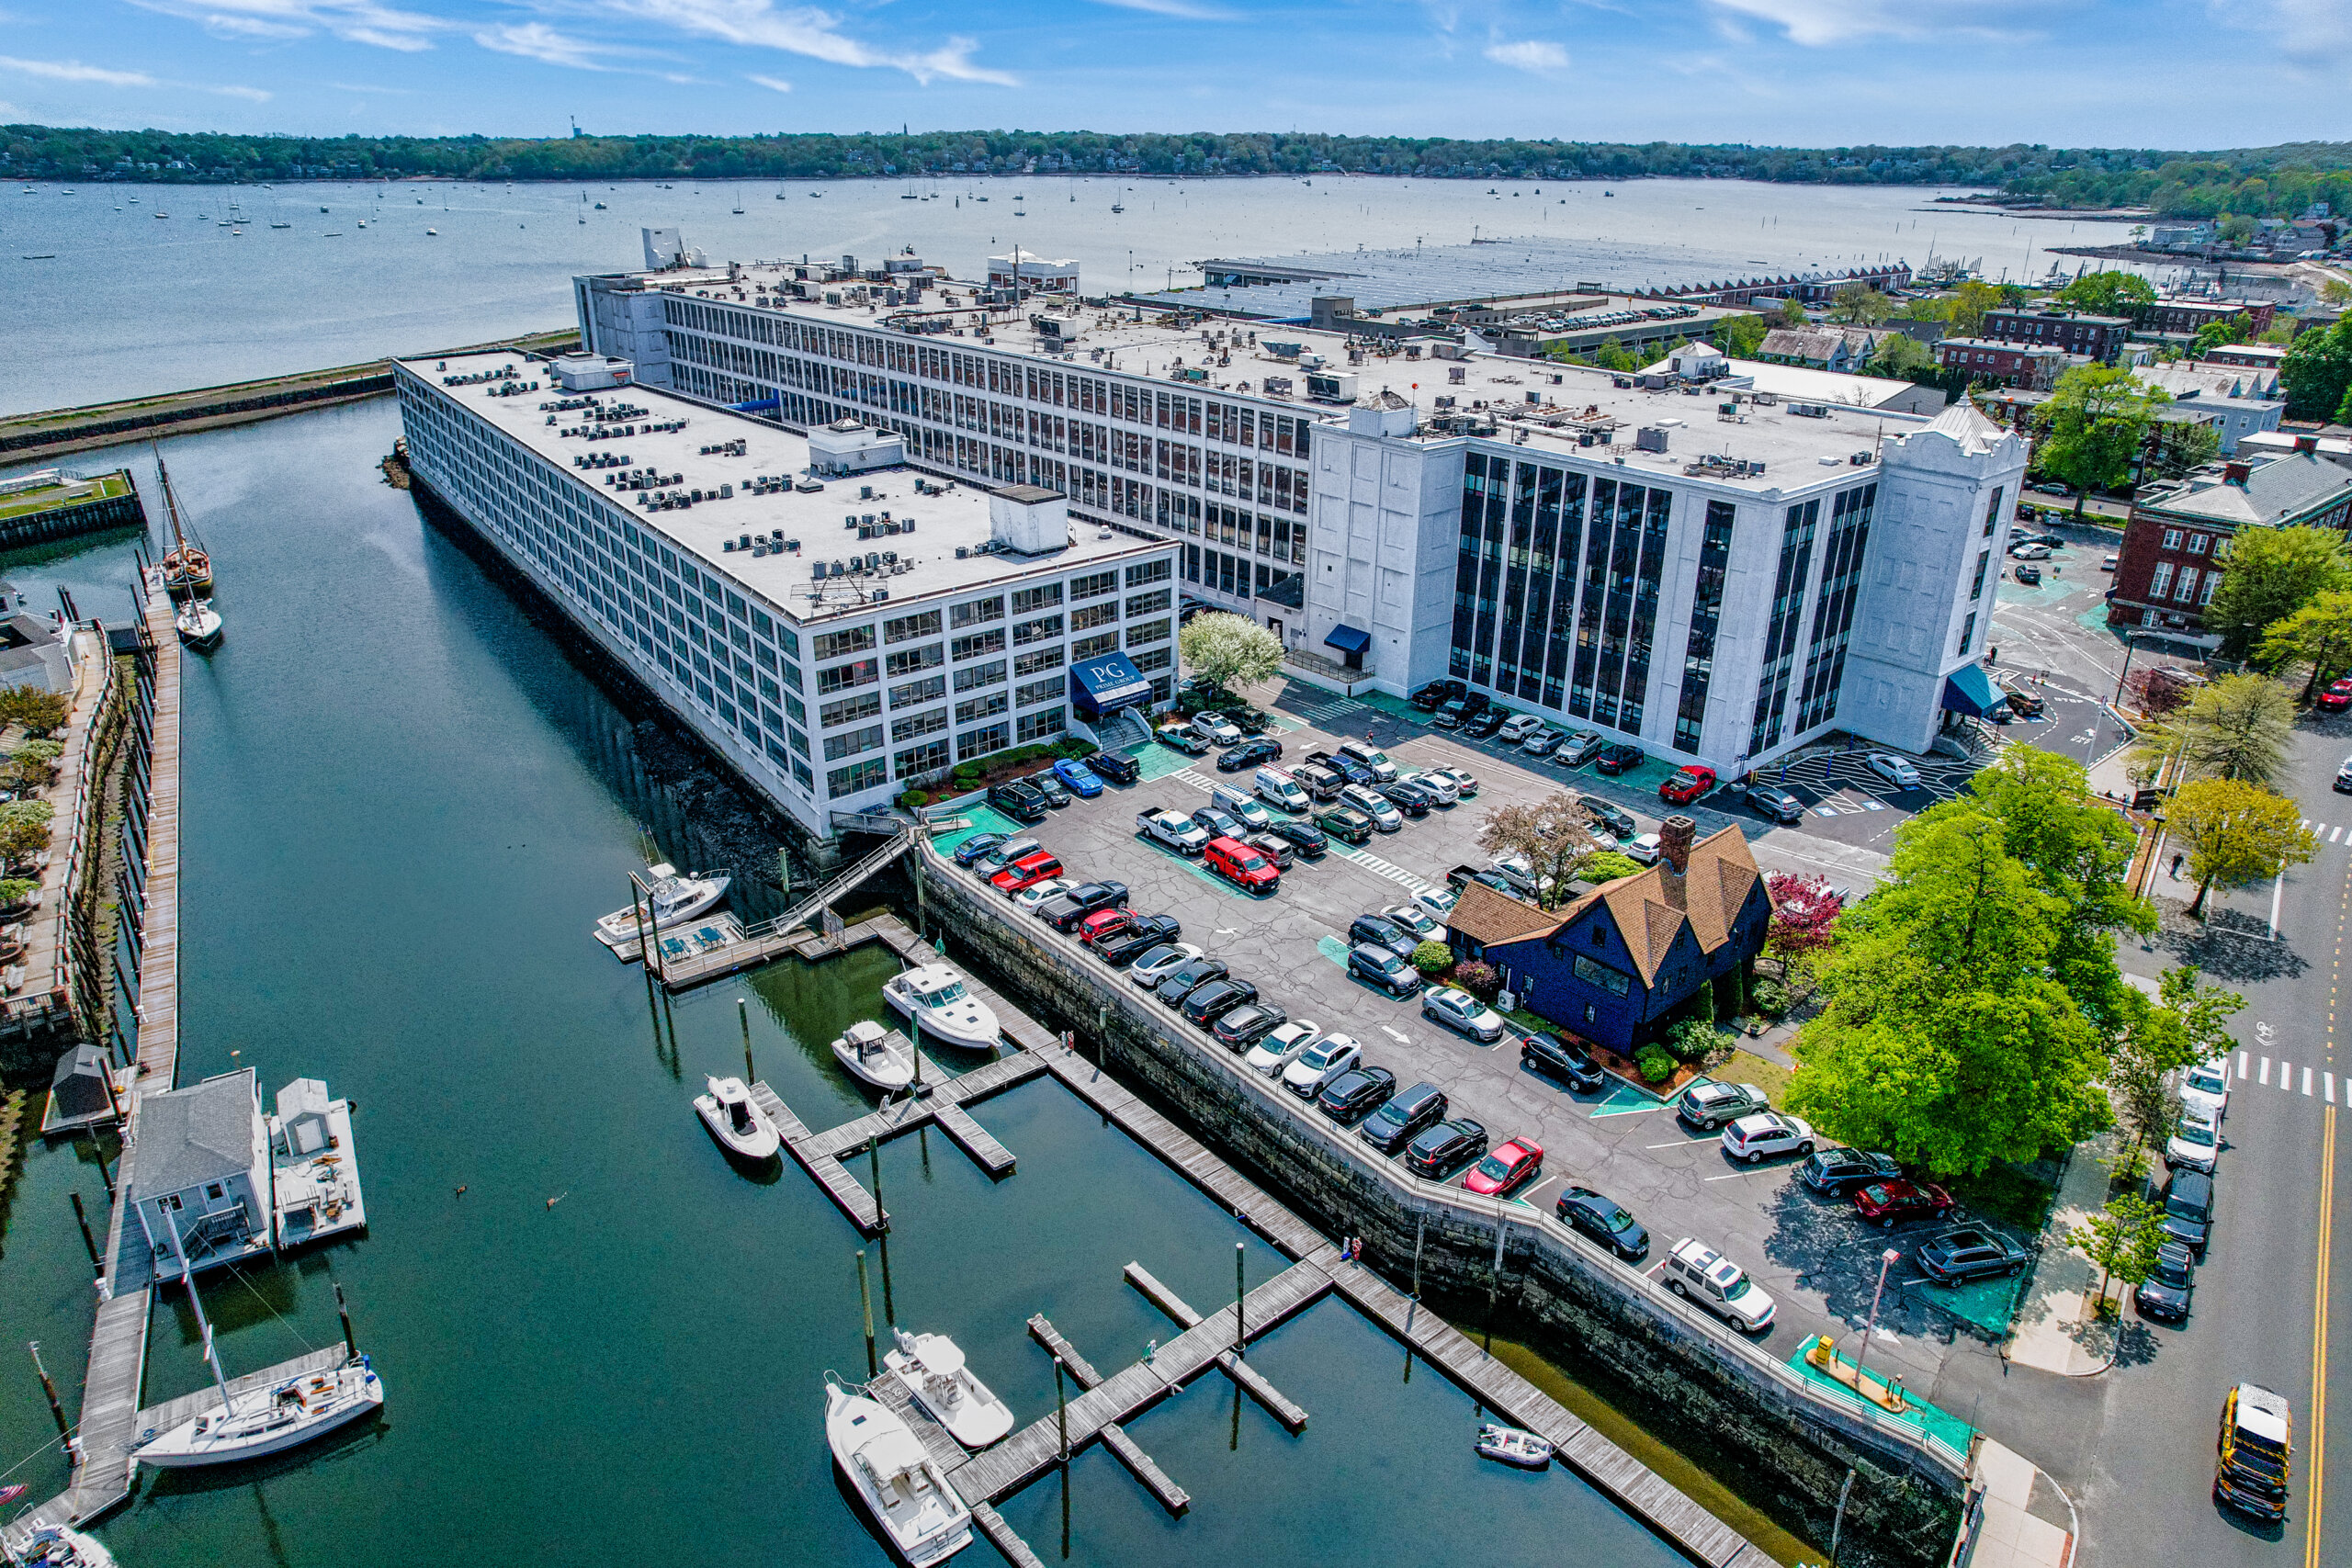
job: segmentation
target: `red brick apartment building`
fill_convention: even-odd
[[[2242,299],[2220,300],[2162,299],[2147,306],[2139,329],[2144,333],[2193,335],[2212,321],[2227,321],[2242,314],[2248,317],[2254,336],[2270,329],[2276,308],[2273,303]]]
[[[2313,438],[2287,454],[2207,465],[2180,479],[2143,486],[2134,498],[2109,604],[2109,625],[2175,631],[2185,640],[2216,646],[2220,637],[2203,631],[2201,608],[2210,602],[2222,573],[2218,558],[2230,539],[2242,529],[2306,525],[2343,529],[2352,525],[2352,471],[2323,458]]]
[[[2092,315],[2050,307],[2025,307],[1987,311],[1984,317],[1982,336],[1997,341],[2051,346],[2112,365],[2132,333],[2132,324],[2127,318]]]

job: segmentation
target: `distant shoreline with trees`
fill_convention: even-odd
[[[2294,217],[2316,201],[2352,211],[2352,142],[2308,142],[2224,152],[2052,148],[2044,145],[1806,148],[1260,133],[1119,134],[1008,130],[841,135],[483,137],[309,137],[13,125],[0,126],[0,176],[41,180],[205,184],[430,178],[475,181],[953,179],[1004,176],[1312,177],[1317,175],[1524,182],[1697,178],[1788,184],[1975,186],[2004,199],[2072,210],[2136,208],[2162,217]]]

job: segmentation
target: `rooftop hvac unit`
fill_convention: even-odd
[[[877,570],[881,563],[881,558],[878,552],[868,552],[865,558],[865,569],[870,572]]]
[[[844,514],[844,526],[852,528],[856,527],[858,520],[856,513]]]
[[[812,580],[822,581],[827,575],[824,563],[820,561],[812,561]]]
[[[838,577],[844,574],[844,566],[842,560],[835,559],[829,562],[828,577]]]
[[[885,565],[896,565],[899,558],[896,551],[883,551],[880,557]]]
[[[1641,428],[1636,434],[1635,445],[1638,450],[1663,453],[1668,450],[1668,431],[1654,426]]]
[[[872,591],[871,598],[875,603],[886,602],[889,597],[889,592],[887,588],[877,587]]]
[[[748,533],[739,536],[738,547],[744,548],[750,548],[752,542],[752,536]]]
[[[958,546],[956,549],[956,558],[960,560],[968,558],[970,552],[969,547]]]
[[[861,525],[857,531],[860,540],[869,540],[875,536],[876,530],[872,525]]]

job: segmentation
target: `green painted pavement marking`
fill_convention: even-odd
[[[2023,1271],[2014,1277],[1996,1276],[1947,1287],[1924,1278],[1905,1280],[1897,1288],[1909,1298],[1948,1314],[1992,1335],[2006,1335],[2029,1279]]]
[[[1887,1421],[1909,1427],[1926,1436],[1935,1438],[1965,1457],[1976,1430],[1950,1414],[1922,1401],[1902,1386],[1899,1378],[1893,1381],[1910,1408],[1901,1413],[1883,1411],[1807,1360],[1805,1353],[1815,1341],[1809,1337],[1787,1363],[1798,1374],[1857,1407],[1878,1412]],[[1851,1367],[1852,1359],[1841,1355],[1836,1359]]]
[[[1140,782],[1152,782],[1182,770],[1204,759],[1196,759],[1154,741],[1130,753],[1136,758],[1141,770]]]
[[[1620,1081],[1605,1100],[1595,1106],[1590,1114],[1592,1119],[1653,1110],[1665,1103],[1658,1098]]]
[[[978,834],[992,832],[1016,836],[1026,830],[1023,826],[990,807],[981,805],[956,813],[967,818],[967,827],[941,835],[933,840],[934,848],[943,853],[952,855],[955,850]]]
[[[1348,964],[1350,951],[1348,944],[1335,937],[1325,936],[1317,940],[1317,951],[1327,959],[1344,969]]]

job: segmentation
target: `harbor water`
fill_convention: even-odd
[[[254,1467],[150,1478],[102,1533],[127,1566],[398,1568],[435,1558],[533,1564],[689,1556],[710,1564],[887,1562],[833,1474],[820,1431],[821,1374],[865,1374],[854,1231],[797,1170],[757,1181],[731,1170],[688,1107],[707,1075],[742,1071],[737,998],[747,1000],[755,1067],[811,1125],[865,1108],[827,1048],[847,1021],[878,1014],[889,954],[876,945],[814,967],[789,962],[662,1006],[588,935],[591,920],[623,902],[643,828],[681,862],[700,856],[652,732],[618,706],[373,465],[398,434],[394,405],[386,400],[165,442],[176,487],[215,556],[227,640],[184,672],[182,1083],[246,1066],[265,1089],[310,1075],[354,1100],[370,1234],[203,1283],[232,1375],[334,1341],[338,1282],[389,1391],[379,1423]],[[1038,1483],[1002,1511],[1048,1562],[1085,1564],[1530,1561],[1616,1568],[1679,1559],[1566,1470],[1531,1476],[1476,1460],[1472,1400],[1331,1298],[1251,1348],[1250,1361],[1313,1416],[1295,1438],[1212,1374],[1130,1428],[1196,1502],[1177,1522],[1097,1449]],[[1283,1262],[1205,1197],[1046,1078],[981,1105],[978,1117],[1019,1156],[1018,1173],[994,1185],[943,1137],[904,1138],[880,1154],[896,1317],[954,1336],[1024,1422],[1052,1410],[1053,1370],[1022,1325],[1040,1310],[1106,1371],[1174,1332],[1119,1276],[1133,1258],[1205,1309],[1226,1299],[1238,1241],[1253,1285]],[[0,1469],[43,1497],[67,1474],[21,1341],[38,1337],[69,1411],[76,1407],[94,1294],[66,1194],[106,1206],[88,1145],[33,1146],[0,1220]],[[86,614],[119,620],[130,609],[130,543],[119,538],[0,563],[40,604],[65,585]],[[175,1288],[156,1312],[146,1381],[150,1403],[203,1385],[193,1318]]]
[[[1080,262],[1089,292],[1198,283],[1201,259],[1534,237],[1562,247],[1543,288],[1596,281],[1630,288],[1941,257],[1980,261],[1987,277],[2041,276],[2052,263],[2047,247],[2124,243],[2129,223],[2024,216],[1936,202],[1942,189],[1674,180],[1553,183],[1334,177],[1170,181],[1125,178],[477,186],[469,183],[306,184],[272,187],[95,184],[0,186],[0,415],[136,397],[439,349],[572,324],[571,276],[641,266],[640,226],[674,227],[712,259],[876,257],[907,247],[966,277],[1011,247]]]

